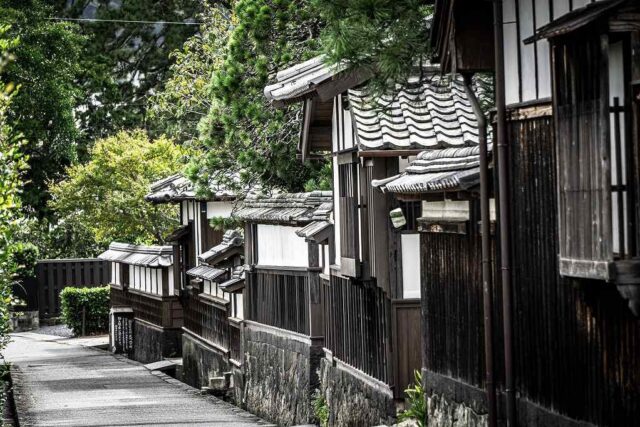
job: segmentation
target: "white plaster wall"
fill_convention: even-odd
[[[610,45],[609,58],[609,98],[610,105],[614,106],[614,97],[618,98],[621,106],[625,103],[624,65],[623,42],[618,42]],[[626,165],[625,140],[625,119],[624,115],[620,115],[620,131],[621,145],[622,149],[620,154],[622,162],[621,170],[622,174],[622,179],[619,184],[617,177],[618,171],[618,166],[616,161],[617,155],[615,139],[615,113],[610,113],[610,126],[611,180],[611,185],[626,184]],[[616,192],[611,195],[612,211],[612,221],[613,251],[619,253],[621,246],[619,235],[620,227],[625,227],[625,236],[628,232],[627,227],[627,195],[625,191],[621,200]],[[624,223],[620,225],[617,213],[621,203],[624,209]]]
[[[402,260],[403,294],[403,298],[420,298],[420,275],[421,271],[420,264],[420,251],[419,247],[420,237],[419,233],[413,233],[409,234],[401,234]]]
[[[174,295],[175,293],[174,273],[174,269],[173,265],[168,268],[168,282],[169,295]]]
[[[341,261],[341,250],[340,227],[341,222],[339,204],[339,196],[338,181],[339,183],[338,168],[337,157],[333,156],[333,180],[334,184],[333,189],[333,201],[334,205],[333,208],[334,230],[335,254],[335,258],[334,263],[339,266]]]
[[[590,0],[503,0],[503,19],[505,70],[505,98],[507,106],[525,102],[548,99],[552,94],[549,47],[548,40],[541,40],[531,44],[524,44],[523,40],[533,35],[539,28],[573,10],[578,9],[593,1]]]
[[[258,264],[269,266],[308,267],[308,246],[304,239],[296,235],[295,232],[301,229],[298,227],[284,226],[278,225],[258,224],[257,228],[258,232]]]
[[[216,202],[207,202],[207,218],[220,217],[230,217],[234,205],[232,201],[218,201]]]
[[[237,293],[239,294],[234,294],[234,296],[236,300],[237,307],[237,311],[234,313],[236,318],[240,319],[244,319],[243,304],[243,294],[241,293]]]
[[[130,288],[151,294],[158,295],[162,294],[162,268],[154,268],[130,265],[129,268],[129,284]]]

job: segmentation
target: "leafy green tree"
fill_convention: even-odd
[[[174,205],[154,205],[144,200],[144,195],[148,193],[150,183],[180,171],[186,150],[163,137],[152,141],[143,131],[126,132],[122,131],[111,137],[97,141],[90,153],[90,160],[85,164],[72,165],[67,171],[68,178],[51,187],[52,198],[50,205],[60,222],[72,232],[71,240],[77,237],[81,243],[87,236],[74,236],[72,231],[80,230],[91,235],[93,243],[88,249],[98,248],[105,249],[112,240],[140,244],[164,243],[163,239],[178,224],[177,209]],[[95,256],[95,252],[85,255]]]
[[[233,26],[229,34],[221,64],[214,70],[211,82],[211,106],[206,117],[200,123],[200,148],[206,154],[193,159],[188,170],[189,176],[203,188],[207,188],[207,184],[212,175],[223,182],[229,171],[238,173],[244,186],[258,184],[265,188],[278,187],[293,191],[299,191],[322,170],[322,164],[302,164],[295,159],[300,127],[300,104],[281,110],[273,108],[264,97],[263,89],[279,70],[311,57],[319,51],[317,40],[321,25],[307,0],[238,0],[231,11],[230,19]]]
[[[50,20],[52,9],[39,0],[0,0],[0,14],[3,22],[12,23],[7,32],[8,37],[21,39],[13,52],[16,59],[2,70],[2,80],[25,86],[13,99],[6,113],[6,118],[12,126],[12,131],[23,136],[27,143],[23,150],[29,157],[30,168],[26,177],[26,184],[21,196],[25,207],[35,211],[38,216],[45,215],[48,196],[46,190],[47,182],[60,179],[64,168],[76,160],[78,132],[74,117],[74,111],[80,93],[75,82],[79,74],[79,60],[83,38],[78,34],[74,25]]]
[[[89,142],[112,135],[115,131],[139,128],[147,129],[151,135],[155,135],[153,125],[160,122],[147,120],[149,98],[160,90],[169,75],[169,69],[173,61],[169,53],[181,48],[185,41],[197,31],[198,25],[184,25],[180,23],[195,23],[195,19],[208,1],[198,0],[76,0],[69,2],[65,0],[56,0],[57,10],[60,15],[70,18],[96,19],[96,21],[81,21],[81,29],[88,39],[82,65],[83,73],[78,80],[87,101],[77,113],[77,120],[85,138]]]
[[[9,316],[8,312],[11,299],[11,288],[20,270],[20,266],[15,255],[17,251],[16,232],[20,225],[20,201],[19,194],[22,183],[22,174],[27,167],[26,158],[21,150],[23,143],[16,136],[9,123],[8,115],[11,104],[16,96],[15,85],[4,81],[0,79],[0,351],[8,341]],[[0,25],[0,69],[5,68],[12,58],[11,53],[18,47],[18,40],[7,35],[9,27]]]
[[[346,0],[338,2],[333,0],[312,0],[313,5],[326,24],[322,31],[321,40],[324,53],[329,63],[346,63],[352,68],[369,70],[373,76],[371,86],[374,90],[383,91],[393,87],[397,83],[402,83],[422,65],[428,60],[429,50],[429,27],[427,18],[432,12],[432,7],[423,0]]]
[[[219,5],[215,6],[205,6],[205,12],[200,15],[198,20],[202,22],[198,33],[188,39],[181,48],[171,52],[170,57],[175,62],[170,66],[168,78],[159,92],[151,97],[149,113],[152,128],[165,133],[179,142],[192,142],[198,139],[198,123],[208,112],[212,106],[212,100],[209,95],[210,91],[209,85],[212,74],[221,67],[231,23],[228,9]]]

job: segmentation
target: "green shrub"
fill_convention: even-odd
[[[85,311],[85,332],[87,335],[107,332],[109,324],[109,313],[110,301],[109,299],[110,289],[109,285],[104,287],[82,288],[67,287],[60,294],[63,319],[67,326],[71,328],[76,335],[82,334],[83,307]]]
[[[322,394],[320,390],[316,390],[313,396],[313,401],[312,401],[314,413],[319,422],[321,427],[327,427],[329,419],[329,408],[326,400]]]
[[[405,392],[407,395],[407,408],[398,415],[399,421],[411,420],[415,420],[419,427],[422,427],[426,425],[426,410],[425,391],[422,385],[422,377],[421,372],[416,370],[414,373],[414,385],[406,389]]]

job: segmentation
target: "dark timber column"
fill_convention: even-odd
[[[323,349],[324,341],[324,325],[323,308],[321,304],[321,298],[320,279],[319,275],[322,270],[319,257],[319,247],[318,243],[308,242],[308,273],[309,295],[309,332],[311,343],[309,355],[310,368],[309,379],[309,392],[311,396],[316,389],[320,389],[320,379],[318,375],[321,360],[324,355]]]

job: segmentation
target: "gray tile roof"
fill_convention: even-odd
[[[190,269],[186,273],[187,275],[205,280],[209,280],[213,281],[219,278],[227,273],[227,271],[222,269],[218,269],[207,265],[200,265]]]
[[[313,240],[317,236],[322,233],[326,230],[332,227],[333,224],[327,220],[318,220],[310,223],[306,226],[296,232],[297,235],[306,239],[307,240]]]
[[[210,185],[212,196],[207,198],[200,198],[196,196],[195,188],[192,182],[187,178],[180,174],[176,174],[153,183],[150,188],[150,193],[145,196],[145,200],[154,203],[162,203],[179,202],[185,200],[208,200],[212,201],[227,200],[235,200],[234,192],[224,186],[224,185],[213,182]]]
[[[244,244],[244,239],[242,233],[238,230],[227,230],[224,234],[222,242],[198,256],[200,260],[209,264],[216,264],[234,254],[239,254],[243,252]]]
[[[395,149],[424,149],[461,147],[478,144],[478,133],[477,122],[470,103],[465,93],[462,78],[458,76],[452,77],[439,75],[433,68],[427,68],[423,79],[413,78],[406,86],[398,86],[397,93],[374,97],[366,88],[352,89],[348,92],[350,108],[355,125],[357,138],[360,149],[366,150]]]
[[[337,65],[328,65],[324,63],[324,56],[320,55],[309,60],[295,65],[276,74],[276,82],[264,88],[264,94],[267,99],[278,106],[301,101],[319,95],[322,100],[330,100],[334,96],[366,80],[368,75],[364,72],[349,70],[345,66]]]
[[[243,266],[239,266],[234,269],[230,279],[220,284],[219,288],[224,292],[232,293],[241,291],[244,287],[245,277],[245,269]]]
[[[373,180],[371,184],[385,192],[410,194],[415,193],[428,193],[467,190],[479,184],[479,146],[473,147],[453,148],[425,151],[419,154],[415,160],[401,174],[381,180]]]
[[[164,267],[171,266],[173,262],[172,250],[172,246],[145,246],[114,242],[109,245],[109,249],[98,256],[98,258],[108,261],[117,262],[132,265],[151,267]]]
[[[333,207],[332,191],[314,191],[306,193],[282,193],[271,196],[259,195],[252,195],[247,197],[233,216],[239,219],[250,222],[280,224],[305,224],[314,220],[327,219]]]

